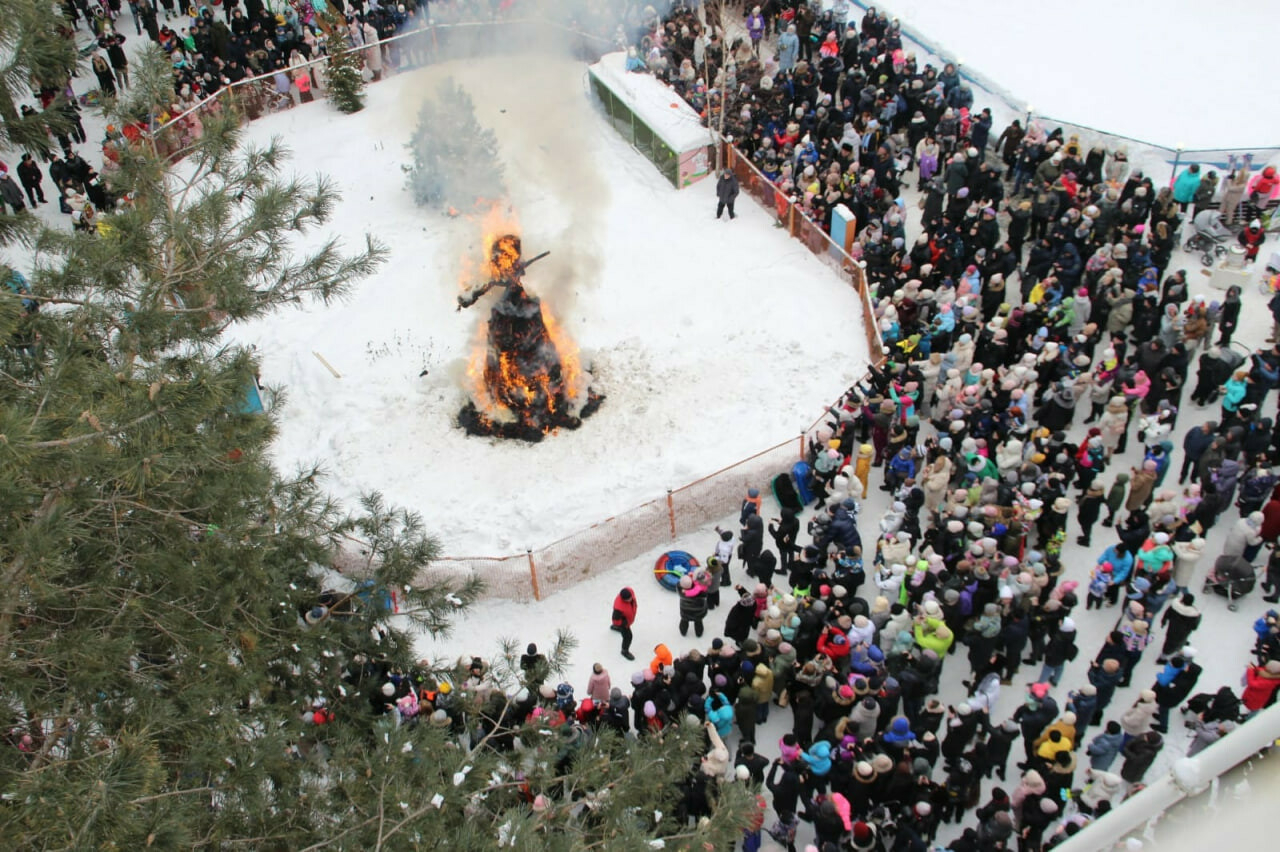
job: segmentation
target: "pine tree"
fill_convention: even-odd
[[[506,641],[479,689],[467,682],[468,663],[417,662],[412,639],[417,632],[443,634],[480,591],[479,584],[420,581],[437,548],[420,518],[368,494],[350,514],[325,497],[319,469],[278,473],[267,458],[283,393],[270,394],[261,413],[244,404],[259,369],[254,351],[222,337],[227,325],[312,299],[340,299],[381,264],[385,250],[369,238],[352,254],[330,239],[303,255],[339,201],[328,181],[284,177],[288,157],[280,144],[245,149],[236,116],[206,116],[203,133],[175,168],[152,143],[125,147],[110,185],[122,201],[95,234],[40,230],[31,236],[27,300],[0,287],[0,581],[0,792],[6,848],[132,849],[241,848],[272,850],[451,848],[581,849],[730,848],[755,805],[742,785],[707,782],[708,819],[684,819],[677,806],[705,745],[700,727],[683,723],[627,746],[612,735],[570,737],[524,724],[515,644]],[[438,691],[448,724],[395,725],[396,714],[380,714],[380,684],[392,676]],[[158,97],[170,72],[166,57],[152,48],[134,61],[135,86]],[[573,639],[562,635],[549,655],[548,674],[562,673]],[[457,733],[478,727],[488,733],[472,750],[461,749]],[[345,551],[347,580],[326,570]]]
[[[426,101],[420,109],[416,128],[408,146],[414,162],[406,168],[409,188],[419,206],[473,210],[479,201],[496,199],[504,196],[503,172],[495,133],[478,122],[471,97],[451,78],[447,78],[438,86],[436,99]]]
[[[365,85],[359,53],[351,47],[344,19],[331,7],[322,15],[322,26],[325,32],[327,86],[329,99],[341,112],[349,114],[357,112],[364,108],[363,90]]]

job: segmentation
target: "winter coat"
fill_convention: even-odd
[[[1155,688],[1157,704],[1162,707],[1172,708],[1182,704],[1190,695],[1195,687],[1203,668],[1194,662],[1188,662],[1183,670],[1166,686],[1156,685]]]
[[[1249,518],[1241,518],[1230,528],[1223,549],[1223,555],[1232,555],[1239,556],[1243,554],[1247,547],[1256,546],[1262,542],[1261,525],[1254,525]]]
[[[1203,209],[1209,205],[1213,200],[1217,192],[1218,184],[1218,178],[1215,172],[1209,172],[1202,178],[1199,186],[1194,195],[1194,203],[1197,210]]]
[[[708,608],[708,601],[707,590],[702,586],[696,583],[689,589],[678,588],[679,598],[679,613],[681,621],[699,621],[706,615]]]
[[[1280,686],[1280,674],[1275,675],[1268,673],[1262,666],[1251,666],[1245,673],[1245,688],[1241,695],[1241,702],[1245,709],[1251,712],[1255,712],[1264,708],[1271,702],[1276,691]]]
[[[1131,474],[1129,493],[1124,507],[1131,512],[1143,507],[1154,488],[1157,476],[1156,471],[1136,470]]]
[[[1174,184],[1173,191],[1174,200],[1180,203],[1192,203],[1201,183],[1201,177],[1198,171],[1194,172],[1188,169],[1179,175]]]
[[[779,70],[783,72],[791,71],[796,65],[800,46],[798,36],[794,33],[787,31],[779,35],[778,40]]]
[[[1121,777],[1131,784],[1141,781],[1143,777],[1154,761],[1163,745],[1163,740],[1159,734],[1149,731],[1141,735],[1131,739],[1122,751],[1125,760],[1120,773]]]
[[[363,35],[366,46],[363,51],[366,67],[375,74],[380,73],[382,69],[382,60],[381,47],[378,43],[378,33],[372,25],[366,23],[363,28]]]
[[[1099,804],[1104,801],[1112,801],[1124,790],[1124,781],[1120,776],[1100,769],[1096,769],[1091,772],[1092,782],[1084,789],[1080,800],[1092,810],[1096,810]]]
[[[599,673],[593,673],[589,678],[587,686],[587,695],[598,705],[602,706],[609,701],[611,690],[611,678],[606,670]]]
[[[1090,767],[1096,771],[1105,771],[1111,766],[1120,752],[1124,739],[1123,732],[1112,734],[1104,732],[1094,738],[1088,746],[1086,752],[1090,758]]]
[[[1122,714],[1120,722],[1123,731],[1133,737],[1137,736],[1149,730],[1158,708],[1157,702],[1140,700]]]
[[[615,598],[612,616],[612,624],[616,626],[631,626],[635,621],[637,609],[637,601],[633,590],[628,587],[625,591],[629,594],[630,600],[624,600],[621,593]]]
[[[1097,711],[1097,700],[1096,695],[1088,695],[1072,692],[1067,705],[1067,709],[1075,713],[1077,718],[1077,746],[1082,739],[1085,731],[1093,721]]]
[[[1161,617],[1161,625],[1167,627],[1167,631],[1165,643],[1165,648],[1180,648],[1185,644],[1188,637],[1199,626],[1201,619],[1201,614],[1195,606],[1183,604],[1181,600],[1175,600],[1164,612]]]
[[[739,193],[739,182],[736,176],[733,172],[729,172],[717,179],[716,190],[717,198],[719,202],[727,205],[735,201]]]

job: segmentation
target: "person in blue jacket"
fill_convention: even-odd
[[[1134,563],[1134,558],[1123,543],[1118,543],[1107,548],[1099,558],[1097,564],[1110,563],[1112,567],[1111,576],[1111,582],[1106,591],[1106,597],[1109,605],[1115,605],[1118,601],[1120,590],[1126,587],[1131,576]]]
[[[717,692],[705,699],[704,704],[706,719],[714,725],[717,732],[721,737],[727,737],[732,733],[734,718],[734,708],[723,693]]]
[[[895,492],[905,480],[914,478],[916,470],[916,465],[912,449],[908,446],[904,446],[888,463],[886,471],[886,481],[881,490]]]
[[[1200,168],[1198,164],[1191,164],[1175,181],[1173,189],[1174,200],[1178,203],[1182,212],[1186,213],[1189,205],[1194,201],[1195,195],[1200,186],[1201,181]]]

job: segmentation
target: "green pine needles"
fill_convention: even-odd
[[[325,31],[326,67],[326,82],[329,99],[337,109],[346,114],[358,112],[364,108],[364,91],[365,83],[362,73],[362,65],[359,52],[350,45],[345,22],[339,13],[332,6],[322,15],[322,27]]]

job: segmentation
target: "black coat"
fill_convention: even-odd
[[[1193,631],[1199,626],[1201,619],[1201,613],[1193,606],[1187,606],[1177,600],[1163,611],[1160,624],[1168,628],[1164,648],[1177,648],[1182,646]]]
[[[1156,685],[1155,689],[1157,704],[1162,707],[1175,707],[1183,703],[1190,695],[1195,686],[1202,671],[1202,667],[1190,661],[1184,670],[1180,673],[1166,686]]]
[[[1153,763],[1163,744],[1161,737],[1153,732],[1148,732],[1129,741],[1122,751],[1125,760],[1120,772],[1122,779],[1131,784],[1139,782]]]
[[[751,598],[741,598],[738,603],[731,607],[725,622],[724,636],[733,640],[740,645],[746,640],[754,624],[754,614],[755,606]]]
[[[775,761],[770,770],[766,784],[772,794],[774,811],[780,815],[795,815],[800,791],[800,781],[799,776],[792,768]]]
[[[726,175],[722,175],[717,181],[716,192],[717,197],[720,202],[726,204],[732,203],[739,194],[739,183],[736,176],[731,172]]]

